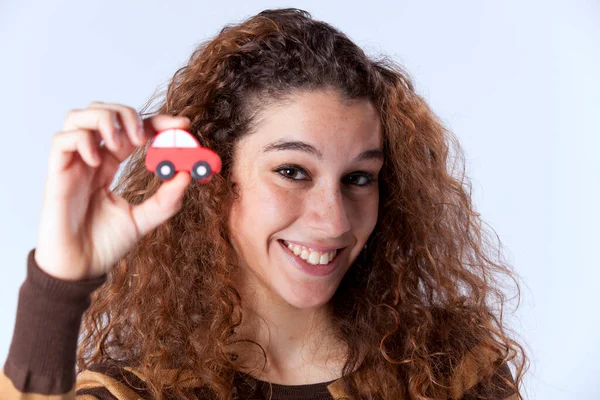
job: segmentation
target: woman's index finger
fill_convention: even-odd
[[[180,128],[183,129],[188,129],[191,123],[188,117],[180,116],[175,116],[160,114],[147,118],[143,120],[143,124],[147,137],[152,137],[161,131],[168,129]]]

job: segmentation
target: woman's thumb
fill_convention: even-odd
[[[138,229],[138,234],[142,237],[178,212],[182,205],[182,199],[186,188],[191,180],[190,174],[186,172],[178,172],[172,179],[161,184],[155,194],[140,204],[134,206],[132,210],[133,219]]]

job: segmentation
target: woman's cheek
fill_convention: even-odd
[[[261,191],[262,198],[260,202],[262,203],[263,214],[265,217],[288,218],[297,215],[301,212],[306,194],[302,191],[288,188],[272,184],[263,188]]]

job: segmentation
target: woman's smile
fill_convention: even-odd
[[[321,247],[313,244],[309,245],[308,244],[282,240],[283,244],[297,256],[306,261],[312,264],[328,264],[343,247],[344,246],[337,246]]]
[[[308,275],[321,277],[329,275],[336,269],[340,262],[341,256],[344,252],[345,248],[338,250],[335,249],[330,252],[322,252],[311,249],[304,246],[300,246],[290,243],[286,246],[286,242],[282,240],[278,240],[288,262],[286,264]]]

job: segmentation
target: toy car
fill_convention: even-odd
[[[202,183],[210,181],[213,175],[221,171],[221,160],[217,153],[212,150],[202,146],[199,143],[190,132],[182,129],[169,129],[160,132],[153,138],[147,150],[145,158],[145,165],[148,170],[156,174],[159,179],[163,181],[169,180],[175,175],[177,171],[188,171],[193,179]]]

